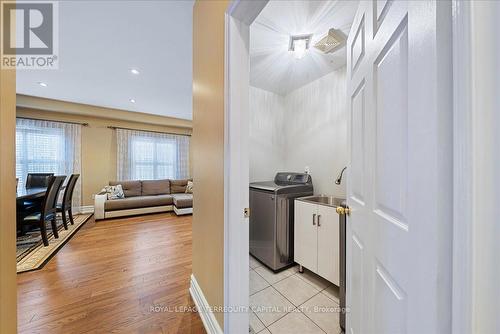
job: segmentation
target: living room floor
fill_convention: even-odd
[[[178,217],[172,213],[166,213],[94,222],[93,218],[40,270],[17,275],[18,289],[18,333],[206,333],[198,313],[174,311],[195,307],[188,291],[191,271],[192,245],[191,215]]]

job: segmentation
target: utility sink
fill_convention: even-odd
[[[297,198],[297,200],[308,202],[316,204],[334,207],[336,207],[340,206],[345,199],[341,198],[337,198],[332,196],[322,195],[315,195],[317,196],[312,196]]]

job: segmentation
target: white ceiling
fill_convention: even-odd
[[[192,18],[193,0],[172,1],[59,1],[59,70],[17,70],[17,93],[22,94],[107,107],[186,119],[192,119]],[[140,75],[134,75],[129,72],[129,68],[138,68]],[[45,82],[49,86],[41,87],[37,82]],[[134,99],[137,103],[131,103],[128,99]]]
[[[272,0],[264,8],[250,28],[250,43],[251,85],[263,89],[284,95],[337,69],[346,64],[346,54],[345,47],[331,54],[324,54],[312,46],[326,34],[330,28],[341,29],[347,37],[358,6],[358,1],[353,0],[327,1],[294,1]],[[313,34],[311,47],[302,59],[295,59],[288,49],[290,35]]]

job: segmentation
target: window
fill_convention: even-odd
[[[65,123],[26,119],[18,118],[16,121],[16,176],[19,180],[20,186],[25,184],[28,173],[53,173],[57,175],[64,175],[68,176],[74,173],[80,173],[80,159],[81,125]],[[73,202],[78,206],[80,205],[80,182],[78,182],[73,198]]]
[[[131,169],[132,179],[140,179],[144,180],[149,179],[156,179],[171,178],[176,175],[175,168],[176,165],[175,142],[171,140],[160,138],[156,140],[151,140],[140,137],[132,137],[132,155],[134,158],[132,162],[133,165]]]
[[[28,173],[43,172],[52,172],[60,175],[64,170],[64,163],[65,139],[62,129],[54,128],[36,128],[18,127],[16,130],[16,176],[21,180],[25,180]]]
[[[177,135],[121,129],[117,129],[117,141],[118,149],[117,160],[118,180],[140,180],[163,179],[180,179],[189,177],[189,137]]]

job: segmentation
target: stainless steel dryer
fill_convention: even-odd
[[[280,172],[275,175],[274,181],[250,183],[250,194],[249,199],[251,212],[249,229],[250,239],[250,253],[259,260],[271,269],[275,271],[279,270],[293,263],[293,241],[294,237],[293,233],[294,219],[294,199],[298,197],[308,196],[313,194],[312,178],[309,174],[301,173],[294,173]]]

